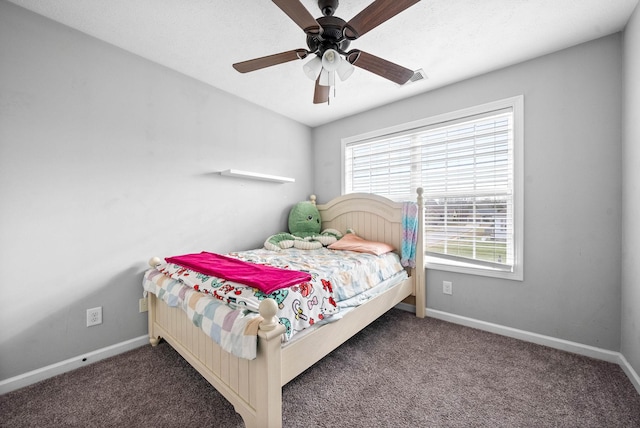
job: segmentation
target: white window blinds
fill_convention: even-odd
[[[507,106],[382,135],[349,141],[344,144],[344,184],[346,193],[357,192],[375,193],[397,200],[413,200],[416,187],[423,187],[425,199],[425,238],[427,254],[452,261],[467,262],[493,269],[512,272],[516,261],[514,201],[514,107]]]
[[[427,196],[426,221],[427,252],[484,262],[511,270],[513,262],[513,126],[512,111],[497,111],[485,117],[474,118],[465,122],[447,126],[425,133],[422,137],[421,181]]]

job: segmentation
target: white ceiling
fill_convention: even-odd
[[[359,68],[346,82],[337,81],[336,94],[329,104],[312,104],[314,83],[303,74],[302,67],[308,59],[287,63],[245,74],[237,73],[231,65],[236,62],[299,48],[306,48],[305,36],[302,30],[270,0],[9,0],[14,3],[102,40],[312,127],[474,76],[622,30],[639,0],[423,0],[351,43],[351,48],[357,48],[414,70],[423,68],[429,80],[400,86]],[[341,0],[335,15],[348,21],[373,0]],[[301,0],[314,17],[321,16],[316,0]]]

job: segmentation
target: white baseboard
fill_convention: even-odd
[[[149,337],[145,335],[93,351],[83,355],[75,357],[4,380],[0,382],[0,395],[4,394],[55,376],[81,367],[101,360],[142,346],[149,343]]]
[[[640,395],[640,377],[638,374],[628,362],[625,357],[621,353],[621,359],[623,361],[619,364],[628,377]]]
[[[496,324],[445,312],[427,308],[426,316],[473,328],[545,346],[613,363],[619,364],[638,392],[640,394],[640,378],[638,375],[621,353],[565,340]],[[395,308],[415,313],[415,306],[404,303],[400,303]]]

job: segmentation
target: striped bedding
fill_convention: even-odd
[[[297,333],[319,322],[329,320],[345,308],[339,302],[357,300],[358,295],[368,297],[376,286],[404,272],[397,254],[389,253],[379,256],[348,251],[337,251],[324,248],[316,250],[303,250],[293,248],[277,252],[261,249],[230,253],[227,256],[254,263],[306,272],[311,275],[311,281],[276,291],[268,295],[254,288],[220,278],[205,275],[172,263],[164,263],[146,272],[143,281],[144,292],[151,292],[170,306],[182,308],[195,325],[199,327],[226,351],[242,358],[253,359],[256,355],[258,325],[262,319],[257,312],[260,301],[267,297],[273,298],[279,306],[278,318],[287,329],[282,341],[288,341]]]

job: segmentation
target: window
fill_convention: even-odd
[[[425,235],[427,266],[433,268],[522,280],[523,137],[523,97],[519,96],[343,140],[343,193],[361,192],[374,193],[396,200],[414,200],[416,187],[424,188],[425,206]]]

